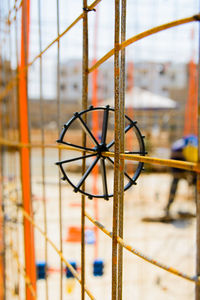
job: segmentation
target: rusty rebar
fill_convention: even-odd
[[[200,173],[197,174],[196,185],[196,276],[199,277],[200,275]],[[198,49],[198,92],[197,105],[198,117],[197,121],[198,137],[198,164],[200,164],[200,49],[199,47]],[[200,286],[196,284],[195,289],[195,298],[196,300],[200,300]],[[198,42],[200,47],[200,32],[199,35],[199,40]]]
[[[120,154],[124,153],[125,149],[125,138],[124,134],[125,122],[125,73],[125,49],[121,50],[120,83]],[[124,216],[124,170],[125,164],[124,160],[120,157],[120,162],[119,160],[120,165],[119,194],[119,222],[118,235],[123,239]],[[118,250],[118,300],[122,300],[123,282],[123,248],[119,243]],[[126,36],[126,0],[122,0],[121,3],[121,43],[125,42]]]
[[[87,107],[88,101],[88,12],[89,12],[87,4],[87,0],[83,0],[83,47],[82,52],[83,50],[82,67],[82,108],[84,111]],[[85,298],[85,293],[84,289],[85,281],[85,195],[81,195],[81,278],[82,282],[81,287],[81,299],[84,300]],[[82,146],[86,147],[86,134],[83,129],[82,132]],[[86,168],[86,163],[85,159],[83,159],[82,164],[82,175],[84,175]],[[85,181],[83,184],[83,190],[85,190]],[[85,115],[84,118],[84,122],[87,122],[86,117]],[[85,155],[85,152],[83,152],[83,155]]]
[[[60,131],[61,121],[61,114],[60,95],[60,40],[58,40],[57,43],[57,125],[58,135]],[[62,230],[62,198],[61,181],[59,181],[58,186],[58,194],[59,200],[58,198],[59,204],[59,236],[60,250],[62,253],[63,249]],[[63,298],[63,263],[61,257],[60,259],[60,300],[64,299]],[[61,1],[57,0],[57,36],[61,35],[60,34],[60,21],[59,6],[60,2]],[[58,149],[58,154],[59,162],[61,159],[61,149]]]
[[[44,121],[44,110],[43,89],[43,60],[41,56],[39,59],[39,87],[40,115],[41,140],[42,145],[46,144],[45,143]],[[46,177],[45,170],[45,148],[43,147],[41,148],[42,168],[42,188],[43,210],[44,226],[44,230],[47,235],[47,218],[46,197],[46,192],[45,175]],[[42,49],[42,42],[41,21],[41,2],[42,1],[38,0],[38,25],[39,45],[39,50],[41,53]],[[44,254],[45,260],[45,268],[47,272],[48,258],[48,247],[47,240],[45,240]],[[48,300],[49,296],[48,295],[48,276],[46,276],[45,281],[45,290],[46,300]]]
[[[120,153],[120,106],[119,90],[120,76],[119,53],[120,20],[119,18],[120,16],[120,4],[119,0],[115,0],[115,26],[114,49],[114,91],[115,99],[114,103],[115,107],[115,117],[114,136],[115,140],[114,157],[115,158],[114,165],[114,186],[113,209],[113,222],[112,229],[113,227],[112,244],[112,300],[117,300],[117,294],[118,278],[117,274],[118,270],[117,266],[118,264],[118,247],[117,238],[119,222],[119,183]]]

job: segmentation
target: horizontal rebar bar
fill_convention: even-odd
[[[179,160],[171,159],[166,159],[158,158],[154,157],[142,156],[135,154],[129,154],[121,153],[119,157],[125,159],[123,160],[128,160],[141,162],[151,164],[156,164],[174,168],[178,168],[196,172],[199,173],[200,173],[200,165],[197,163],[183,161]],[[105,157],[114,157],[114,153],[112,152],[104,152],[101,154]]]
[[[117,239],[117,240],[119,244],[130,252],[148,262],[166,271],[182,278],[200,285],[200,281],[198,277],[197,279],[196,276],[191,276],[183,273],[174,268],[163,264],[145,255],[131,246],[124,242],[124,240],[118,236]],[[93,218],[86,212],[85,211],[85,216],[96,226],[108,236],[112,238],[112,232],[108,231],[101,223]]]
[[[199,21],[200,15],[195,15],[190,17],[178,20],[173,21],[150,29],[135,36],[127,40],[121,44],[119,44],[119,49],[123,49],[129,45],[137,41],[156,33],[176,26],[196,21]],[[24,72],[39,58],[53,45],[73,27],[79,21],[83,18],[83,13],[76,18],[74,22],[73,22],[58,36],[41,52],[27,65],[23,71]],[[17,81],[22,72],[20,73],[19,73],[13,78],[10,81],[6,86],[2,92],[1,90],[0,96],[0,100],[2,100],[17,83]],[[112,56],[114,55],[114,48],[113,48],[88,70],[89,73],[95,70],[96,69],[107,60]],[[98,3],[102,1],[103,0],[95,0],[87,9],[92,10]]]
[[[177,20],[164,24],[157,26],[138,34],[132,37],[120,44],[119,45],[119,49],[121,50],[125,48],[131,44],[144,38],[154,34],[165,30],[171,28],[176,27],[176,26],[200,20],[200,14],[189,17]],[[114,51],[115,49],[113,48],[108,52],[100,59],[88,70],[89,72],[90,73],[94,71],[96,69],[107,60],[114,55]]]
[[[130,154],[122,153],[119,157],[125,160],[136,161],[151,164],[155,164],[162,165],[168,167],[177,168],[195,172],[200,173],[200,165],[197,163],[183,161],[179,160],[169,159],[163,159],[154,157],[142,156],[135,154]],[[20,148],[24,147],[33,148],[49,148],[65,150],[70,150],[74,151],[83,152],[83,150],[76,148],[72,146],[65,145],[47,144],[41,145],[43,144],[35,144],[31,143],[29,144],[25,144],[17,142],[14,142],[0,138],[0,146],[2,146],[14,148]],[[114,157],[114,153],[112,152],[101,152],[102,156],[107,157]],[[95,154],[94,151],[91,151],[87,150],[86,152]]]

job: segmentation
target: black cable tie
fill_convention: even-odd
[[[196,14],[198,15],[194,15],[194,19],[198,21],[200,21],[200,14]]]
[[[88,12],[92,11],[96,12],[96,9],[92,8],[94,9],[87,8],[83,8],[83,11]]]

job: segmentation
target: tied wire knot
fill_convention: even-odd
[[[200,21],[200,14],[196,14],[198,15],[194,15],[194,19],[198,21]]]
[[[91,12],[92,11],[96,12],[96,9],[92,8],[94,9],[91,9],[87,7],[85,8],[84,6],[83,11],[87,12]]]

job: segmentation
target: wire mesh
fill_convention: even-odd
[[[56,19],[56,37],[46,45],[43,41],[45,37],[43,30],[43,15],[46,8],[40,0],[34,3],[29,0],[10,0],[1,2],[0,11],[0,21],[1,43],[0,53],[1,65],[0,115],[1,115],[0,134],[1,160],[0,164],[1,180],[0,191],[1,195],[0,220],[0,299],[56,299],[68,299],[69,295],[65,296],[64,281],[67,268],[72,273],[72,277],[80,283],[80,288],[75,296],[85,300],[86,294],[91,300],[99,297],[92,284],[88,284],[88,273],[86,240],[87,218],[95,226],[112,239],[112,253],[111,257],[112,265],[110,274],[111,294],[112,299],[123,299],[124,259],[123,249],[168,272],[194,283],[196,288],[195,298],[200,300],[199,261],[199,195],[200,179],[199,154],[197,162],[191,162],[125,153],[124,147],[125,131],[126,52],[128,46],[159,32],[185,24],[199,22],[200,15],[196,14],[189,17],[176,20],[149,29],[126,39],[126,25],[127,1],[115,0],[115,5],[112,12],[115,18],[114,27],[114,47],[100,58],[92,60],[94,64],[90,66],[89,51],[89,40],[90,34],[88,23],[91,14],[95,14],[102,1],[96,0],[90,4],[85,0],[80,3],[81,14],[77,17],[61,32],[61,1],[57,0],[54,4],[56,9],[53,13]],[[82,99],[78,109],[87,110],[89,106],[89,75],[104,65],[110,58],[114,58],[113,72],[114,76],[114,152],[105,151],[101,153],[104,162],[105,157],[114,158],[113,201],[112,215],[110,219],[112,223],[112,232],[108,231],[99,221],[90,216],[86,211],[87,201],[85,195],[75,196],[79,199],[81,236],[79,247],[73,247],[80,252],[80,269],[76,270],[68,258],[70,252],[64,243],[64,236],[65,214],[64,201],[73,196],[63,193],[63,187],[57,173],[53,177],[53,182],[49,182],[49,173],[54,172],[48,162],[50,150],[54,159],[53,163],[62,158],[62,154],[71,151],[70,155],[78,151],[83,154],[82,173],[82,190],[86,189],[86,158],[88,154],[95,153],[86,148],[87,131],[76,137],[81,139],[82,146],[77,147],[75,144],[57,145],[55,135],[58,136],[62,125],[61,76],[61,56],[62,42],[79,24],[82,20],[82,49],[77,49],[82,55]],[[161,263],[124,242],[124,176],[125,162],[130,161],[175,168],[196,172],[197,176],[196,191],[197,214],[196,273],[192,276],[188,275],[174,267]],[[56,96],[55,105],[56,116],[53,120],[56,124],[48,127],[45,118],[49,107],[45,105],[44,86],[44,80],[47,72],[44,74],[46,60],[53,50],[56,58],[56,87],[54,92]],[[39,82],[35,89],[38,93],[39,111],[39,128],[33,128],[31,119],[33,114],[31,110],[35,104],[31,107],[29,84],[29,78],[34,67],[37,72],[32,82]],[[38,53],[29,60],[29,52],[31,52],[30,32],[33,19],[31,12],[37,16],[38,37]],[[43,258],[45,265],[45,269],[44,286],[36,278],[36,261],[35,256]],[[52,205],[52,197],[56,204],[55,215],[56,219],[55,223],[49,219],[48,214]],[[53,269],[59,273],[59,282],[51,278],[50,274]],[[87,117],[83,116],[83,122],[87,123]],[[50,188],[56,183],[56,191]],[[106,299],[111,297],[107,294]],[[41,200],[40,205],[36,203]]]

